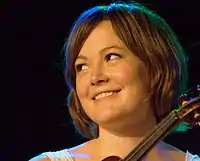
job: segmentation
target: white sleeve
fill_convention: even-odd
[[[186,160],[187,161],[200,161],[200,157],[198,155],[194,155],[190,153],[187,151]]]
[[[63,150],[52,152],[45,152],[40,155],[45,155],[46,156],[52,161],[74,161],[72,157],[68,151],[69,150],[65,149]]]

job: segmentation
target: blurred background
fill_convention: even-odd
[[[86,140],[80,137],[75,131],[70,119],[67,107],[64,105],[68,91],[63,78],[61,66],[61,50],[65,40],[74,21],[82,11],[98,4],[102,4],[112,2],[103,0],[72,0],[58,1],[20,0],[17,1],[6,1],[1,4],[1,16],[2,20],[1,27],[3,32],[1,36],[7,44],[7,49],[12,51],[15,60],[14,75],[14,81],[16,93],[16,101],[14,106],[16,110],[15,133],[15,150],[16,156],[14,160],[25,161],[45,151],[49,151],[58,150],[71,147],[81,143]],[[177,34],[179,39],[183,45],[189,57],[189,68],[190,74],[189,87],[193,87],[200,82],[199,65],[200,58],[199,54],[200,50],[200,11],[198,1],[192,0],[188,1],[168,0],[155,0],[147,1],[137,0],[158,13],[168,22]],[[196,128],[185,133],[173,134],[164,139],[171,144],[182,150],[188,150],[192,153],[200,154],[200,129]],[[9,148],[13,150],[13,143],[8,149],[5,160],[9,160],[10,155]]]

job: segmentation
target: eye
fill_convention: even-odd
[[[121,57],[119,54],[115,53],[111,53],[105,56],[107,57],[105,58],[107,62],[108,61],[117,59]]]
[[[88,67],[87,68],[86,64],[78,64],[75,66],[75,70],[78,72],[83,71],[81,70],[86,70]]]

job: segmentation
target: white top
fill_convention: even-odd
[[[46,156],[52,161],[74,161],[73,157],[71,155],[68,151],[68,149],[63,149],[63,150],[52,152],[45,152],[40,155],[44,155]],[[185,161],[200,161],[200,157],[196,155],[194,155],[192,154],[187,151]],[[83,157],[87,158],[86,154],[85,156],[80,156]]]

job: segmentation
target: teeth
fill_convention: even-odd
[[[95,100],[109,96],[117,93],[118,92],[103,92],[105,93],[98,94],[95,98]]]

